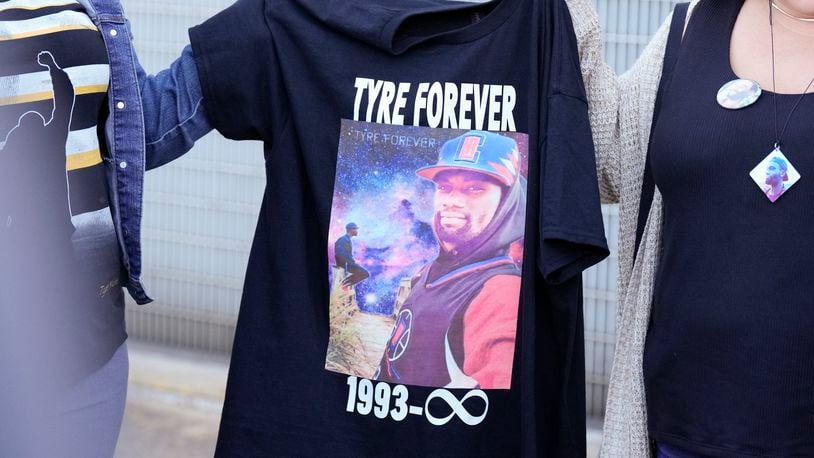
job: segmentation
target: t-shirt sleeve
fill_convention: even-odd
[[[556,1],[552,10],[554,17],[552,22],[554,29],[551,56],[551,75],[547,99],[547,120],[543,146],[541,186],[540,233],[541,247],[538,265],[546,280],[551,283],[562,283],[605,258],[609,253],[605,237],[598,185],[594,146],[590,125],[587,101],[581,75],[577,45],[570,16],[563,1]]]
[[[265,0],[240,0],[201,24],[190,29],[189,34],[203,94],[203,103],[212,125],[225,137],[237,140],[257,140],[270,141],[269,119],[271,108],[271,86],[273,82],[274,49],[265,14]]]

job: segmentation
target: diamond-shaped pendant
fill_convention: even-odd
[[[778,146],[769,153],[769,155],[762,161],[750,172],[750,176],[770,201],[774,202],[793,186],[802,177],[782,152]]]

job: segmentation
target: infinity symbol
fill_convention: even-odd
[[[435,426],[439,426],[444,425],[450,421],[457,415],[466,425],[473,426],[479,424],[484,420],[488,412],[489,402],[488,398],[484,391],[480,390],[471,390],[459,401],[451,392],[445,389],[435,389],[428,397],[425,403],[425,410],[428,421]],[[430,402],[437,397],[442,400],[453,410],[447,417],[437,417],[432,414],[429,408]],[[484,408],[482,414],[478,416],[474,416],[465,408],[464,404],[468,399],[476,396],[484,401]]]

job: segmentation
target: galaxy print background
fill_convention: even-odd
[[[416,175],[416,169],[437,163],[440,147],[448,140],[463,134],[470,130],[388,125],[347,120],[342,120],[338,148],[336,174],[328,239],[331,329],[326,364],[328,370],[370,378],[377,368],[394,323],[393,313],[398,301],[404,299],[409,290],[404,288],[418,269],[436,258],[440,250],[432,229],[435,184]],[[348,222],[359,226],[358,236],[352,238],[354,261],[370,272],[370,277],[348,290],[341,289],[340,282],[345,270],[335,266],[334,243],[345,234]],[[517,141],[523,164],[522,175],[526,176],[528,141],[526,133],[500,133]],[[522,257],[522,253],[512,253],[513,256]]]

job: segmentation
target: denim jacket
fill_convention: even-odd
[[[145,170],[162,165],[178,157],[189,150],[196,140],[211,130],[203,110],[201,89],[191,49],[188,45],[170,68],[152,76],[148,76],[139,63],[132,45],[132,36],[120,2],[116,0],[79,0],[102,35],[107,49],[110,67],[110,83],[108,95],[109,115],[104,124],[105,138],[109,153],[106,163],[107,174],[111,196],[111,209],[122,256],[123,267],[127,275],[125,286],[138,305],[151,302],[141,282],[141,256],[140,233],[144,176]]]

